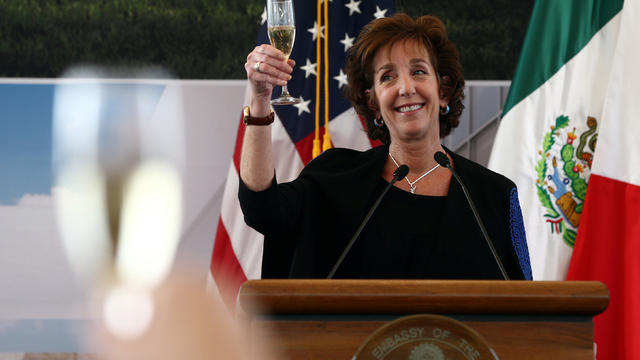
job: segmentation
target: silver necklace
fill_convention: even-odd
[[[406,180],[410,187],[410,192],[415,195],[415,188],[416,190],[415,184],[423,178],[428,175],[435,170],[441,165],[437,164],[435,166],[426,172],[418,178],[412,182],[405,175],[405,180]],[[400,166],[389,151],[389,155],[392,160],[396,166],[396,167]]]

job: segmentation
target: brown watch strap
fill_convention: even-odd
[[[243,109],[243,121],[245,125],[256,125],[263,126],[268,125],[274,122],[274,113],[272,110],[269,115],[265,117],[255,117],[251,116],[249,106],[245,106]]]

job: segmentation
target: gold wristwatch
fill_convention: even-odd
[[[255,117],[251,116],[249,106],[244,106],[243,111],[243,121],[245,125],[254,125],[265,126],[270,124],[274,122],[274,113],[272,110],[269,115],[265,117]]]

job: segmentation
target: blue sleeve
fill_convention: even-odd
[[[523,219],[519,202],[517,189],[515,187],[511,189],[510,200],[510,211],[509,215],[510,219],[510,229],[511,239],[523,273],[526,280],[532,280],[532,272],[525,231]]]

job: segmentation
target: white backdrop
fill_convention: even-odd
[[[54,205],[50,194],[26,194],[14,205],[0,205],[0,352],[27,351],[80,351],[83,347],[75,342],[47,332],[58,329],[58,333],[68,333],[70,337],[81,330],[73,328],[73,323],[89,317],[87,293],[75,280],[64,254],[55,219]],[[162,81],[165,88],[159,102],[165,101],[177,87],[181,90],[184,101],[184,120],[186,143],[186,159],[184,177],[184,208],[182,238],[175,261],[180,264],[188,264],[196,276],[201,276],[204,282],[209,266],[224,184],[234,148],[235,138],[243,102],[246,80],[180,81]],[[55,84],[57,80],[35,79],[0,79],[0,86],[17,83],[30,85]],[[11,118],[1,115],[0,121],[22,121],[19,112]]]

